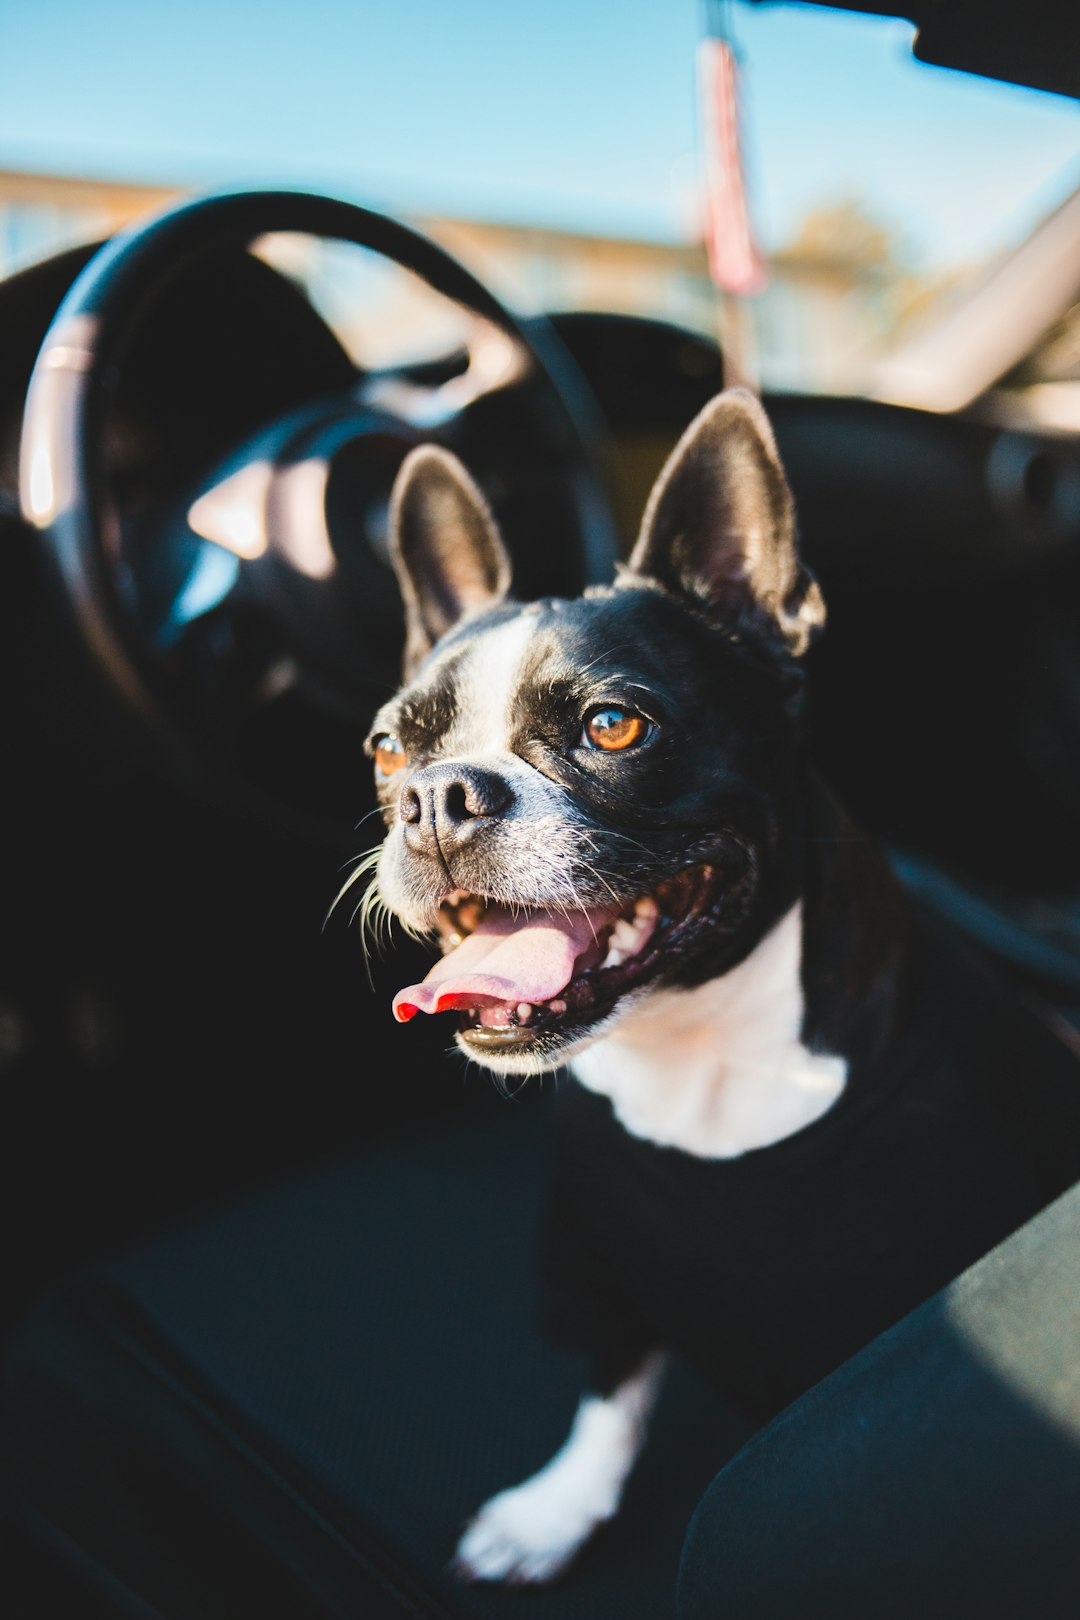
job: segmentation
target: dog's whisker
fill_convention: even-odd
[[[611,886],[600,871],[589,863],[581,860],[582,866],[594,876],[598,882],[602,884],[616,904],[622,904],[623,898]]]
[[[377,865],[382,853],[383,846],[380,844],[354,858],[357,864],[336,895],[327,912],[322,925],[324,930],[337,907],[345,896],[356,883]]]
[[[357,831],[372,817],[382,814],[381,806],[378,805],[366,812],[354,826],[353,831]]]
[[[354,924],[358,914],[360,919],[360,935],[369,985],[374,989],[371,961],[372,954],[381,956],[385,945],[389,943],[392,917],[388,907],[377,886],[377,880],[373,878],[350,920],[350,925]]]
[[[627,641],[615,644],[598,655],[581,667],[580,674],[587,674],[599,663],[614,658],[616,654],[625,651],[633,651],[633,644]]]
[[[610,828],[606,828],[603,835],[605,840],[613,839],[641,850],[653,860],[655,852],[647,845],[627,834],[618,832]],[[590,834],[594,842],[596,837]]]

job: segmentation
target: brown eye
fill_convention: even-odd
[[[383,734],[377,737],[374,742],[374,758],[377,771],[384,777],[389,777],[407,765],[408,761],[406,753],[399,740],[395,736]]]
[[[645,737],[650,726],[644,717],[632,710],[612,705],[593,710],[586,718],[583,730],[583,743],[588,746],[608,751],[624,750],[641,742]]]

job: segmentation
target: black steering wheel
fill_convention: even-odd
[[[461,453],[488,494],[514,557],[517,594],[571,593],[610,576],[616,547],[604,470],[603,427],[584,381],[546,322],[517,317],[465,268],[429,239],[383,215],[319,195],[271,191],[212,196],[174,207],[103,246],[77,278],[49,328],[30,383],[22,440],[21,495],[25,517],[40,531],[95,668],[169,764],[189,781],[258,811],[340,838],[357,820],[353,785],[364,779],[358,744],[374,709],[397,681],[403,624],[386,550],[386,504],[396,469],[411,446],[429,438]],[[326,390],[268,418],[196,467],[178,453],[175,484],[150,513],[127,510],[109,459],[110,423],[133,341],[164,295],[225,249],[242,255],[259,237],[284,231],[357,244],[408,269],[466,313],[469,336],[461,352],[398,373],[328,370]]]

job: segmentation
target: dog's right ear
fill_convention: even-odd
[[[500,602],[508,592],[511,575],[509,559],[488,505],[464,467],[452,454],[431,444],[412,449],[397,474],[390,501],[390,555],[404,601],[406,621],[404,676],[409,679],[437,641],[465,615]]]

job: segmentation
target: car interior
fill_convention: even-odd
[[[380,832],[363,736],[400,670],[401,613],[386,551],[387,494],[407,450],[429,438],[456,451],[485,490],[512,550],[519,595],[573,594],[628,554],[650,484],[688,421],[726,382],[718,344],[665,319],[586,310],[525,317],[419,231],[349,203],[284,189],[194,198],[118,237],[58,253],[0,282],[0,603],[7,766],[0,988],[6,1222],[3,1575],[8,1614],[169,1617],[370,1615],[603,1617],[840,1615],[1066,1615],[1078,1568],[1063,1528],[1080,1498],[1080,1373],[1062,1347],[1076,1325],[1078,1201],[1070,1195],[757,1435],[692,1373],[677,1368],[624,1510],[557,1587],[527,1593],[456,1582],[447,1567],[460,1526],[479,1500],[549,1457],[573,1413],[581,1369],[534,1332],[529,1264],[543,1181],[550,1085],[504,1094],[452,1052],[436,1019],[400,1031],[388,1012],[395,987],[428,966],[424,945],[399,937],[365,954],[345,880]],[[803,549],[828,601],[829,629],[809,658],[814,744],[822,773],[856,820],[884,843],[905,883],[997,964],[1080,1051],[1080,439],[974,403],[960,412],[766,389],[764,398],[797,501]],[[293,279],[250,249],[273,231],[355,243],[416,275],[463,314],[465,345],[390,369],[359,367]],[[915,2],[922,59],[1076,96],[1080,86],[1075,14],[1044,4]]]

